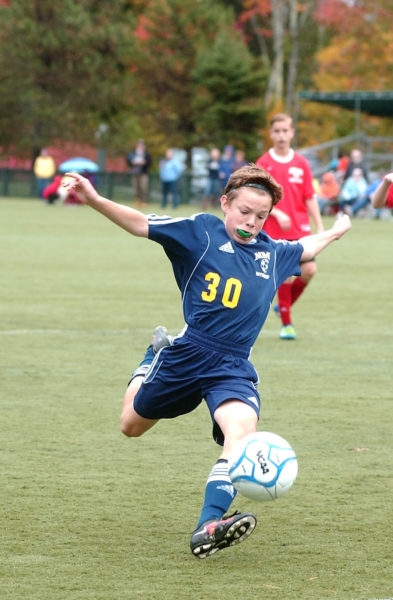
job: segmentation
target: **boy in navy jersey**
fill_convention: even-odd
[[[121,430],[128,437],[139,437],[163,418],[171,418],[190,412],[205,400],[211,414],[214,440],[223,447],[219,459],[212,469],[207,481],[203,506],[197,526],[191,537],[191,550],[195,556],[203,558],[246,539],[256,527],[256,517],[249,512],[225,516],[236,494],[228,474],[227,458],[236,440],[256,430],[261,402],[257,390],[258,376],[249,358],[252,347],[264,323],[278,287],[288,276],[300,273],[300,262],[311,259],[333,241],[340,238],[350,227],[350,219],[345,215],[337,220],[331,229],[293,242],[273,240],[261,230],[271,210],[281,197],[281,186],[265,171],[254,165],[247,165],[232,173],[221,198],[224,221],[213,215],[201,213],[188,218],[148,215],[101,197],[89,182],[79,174],[72,173],[67,188],[76,190],[81,200],[135,236],[146,237],[160,244],[171,262],[176,281],[181,292],[185,325],[183,331],[154,355],[149,349],[141,368],[135,371],[125,394],[121,418]]]

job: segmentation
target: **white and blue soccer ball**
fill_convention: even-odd
[[[273,500],[285,494],[292,486],[296,478],[298,470],[298,464],[296,455],[292,447],[285,439],[278,435],[270,432],[256,432],[248,435],[239,440],[233,448],[228,461],[229,473],[232,483],[237,491],[248,498],[259,501]]]

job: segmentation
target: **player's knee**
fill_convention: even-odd
[[[139,416],[134,410],[128,407],[126,410],[124,410],[121,416],[120,425],[121,432],[127,437],[140,437],[155,424],[158,420],[148,419]]]
[[[316,262],[312,261],[309,262],[304,265],[303,264],[301,277],[307,284],[311,279],[311,278],[315,276],[317,272],[317,267]]]
[[[143,429],[138,422],[138,419],[134,418],[133,410],[128,407],[122,411],[120,422],[120,427],[121,433],[127,437],[138,437],[143,434]]]
[[[144,432],[144,431],[140,429],[137,425],[129,422],[130,421],[124,420],[122,418],[120,426],[121,433],[127,437],[140,437]]]
[[[251,433],[255,432],[255,423],[251,422],[234,423],[231,427],[229,427],[225,433],[225,447],[231,447],[239,440],[245,436]]]

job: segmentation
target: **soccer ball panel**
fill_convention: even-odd
[[[228,462],[230,478],[237,491],[245,496],[258,501],[272,500],[281,496],[288,491],[296,479],[298,468],[296,454],[288,442],[282,437],[270,432],[256,432],[246,436],[237,442],[232,451]]]

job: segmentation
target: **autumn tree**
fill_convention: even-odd
[[[313,88],[319,91],[381,91],[393,89],[393,31],[391,25],[393,18],[393,5],[382,0],[367,0],[348,2],[341,0],[324,0],[319,2],[314,17],[317,24],[330,34],[328,41],[319,51],[316,56],[316,67],[313,77]],[[302,104],[302,113],[312,124],[303,126],[303,132],[306,140],[322,131],[325,137],[337,138],[353,133],[355,126],[355,112],[336,108]],[[393,126],[391,119],[385,119],[368,117],[362,119],[362,131],[371,135],[393,135]]]
[[[265,95],[265,107],[269,110],[273,110],[278,107],[284,108],[287,112],[294,112],[297,89],[308,81],[313,69],[314,63],[313,58],[318,46],[318,28],[313,19],[313,11],[316,5],[316,0],[305,0],[301,2],[296,0],[243,0],[242,9],[238,14],[238,22],[248,40],[251,47],[269,73]]]
[[[328,0],[320,3],[315,14],[316,20],[322,25],[332,30],[333,36],[331,43],[319,51],[317,58],[319,67],[313,78],[316,88],[322,91],[382,90],[387,89],[393,89],[393,31],[392,27],[393,11],[393,5],[383,0],[364,0],[350,4],[339,0]]]
[[[255,142],[263,113],[261,68],[256,66],[246,46],[234,28],[233,12],[213,1],[201,3],[190,0],[152,0],[147,5],[136,30],[138,45],[135,56],[136,72],[136,85],[134,97],[134,109],[141,123],[141,132],[148,132],[153,146],[174,145],[190,148],[194,145],[226,143],[230,139],[238,139],[247,147],[252,136]]]

